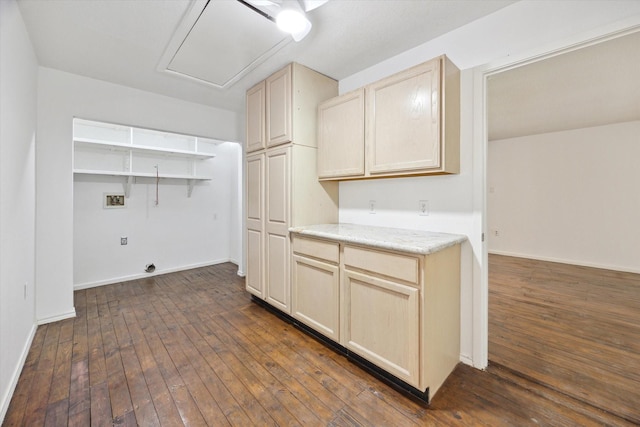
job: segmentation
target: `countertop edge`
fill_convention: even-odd
[[[337,241],[343,243],[351,243],[376,248],[403,252],[422,255],[426,255],[434,253],[455,245],[460,244],[468,240],[467,236],[459,234],[455,234],[439,232],[430,232],[422,230],[392,229],[394,228],[368,226],[362,226],[362,231],[382,230],[386,233],[396,231],[400,233],[416,233],[425,237],[431,233],[438,239],[434,243],[424,244],[415,244],[404,242],[400,243],[391,241],[373,238],[369,236],[359,235],[346,235],[324,231],[314,230],[312,226],[293,227],[289,228],[289,232],[303,236],[313,237]]]

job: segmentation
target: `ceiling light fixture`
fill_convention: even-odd
[[[308,12],[326,3],[329,0],[237,0],[241,3],[275,23],[281,31],[291,34],[292,38],[297,42],[301,41],[310,32],[312,25],[306,16],[305,12]]]
[[[283,7],[276,17],[276,24],[281,31],[291,34],[294,40],[298,42],[304,38],[310,31],[312,27],[311,22],[306,17],[296,0],[289,2],[283,2]]]
[[[311,27],[311,24],[301,12],[291,9],[284,9],[276,16],[276,23],[279,29],[292,35],[297,42],[305,36],[302,36],[296,39],[296,35],[300,35],[304,32],[308,33]]]

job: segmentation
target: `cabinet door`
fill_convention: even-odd
[[[370,175],[392,173],[412,173],[441,167],[440,116],[440,57],[372,84],[366,88],[367,108],[367,149],[368,171]]]
[[[251,155],[247,156],[246,170],[247,192],[247,265],[246,288],[250,293],[264,299],[265,297],[265,276],[264,247],[264,211],[265,189],[265,172],[264,168],[265,160],[265,155],[263,153],[256,155]]]
[[[266,215],[265,219],[266,241],[266,300],[273,305],[286,313],[290,313],[290,247],[288,230],[290,214],[290,147],[266,150]]]
[[[290,188],[291,162],[290,147],[269,149],[266,154],[266,226],[268,231],[284,235],[288,233],[289,222],[290,218]]]
[[[420,345],[419,326],[419,289],[373,276],[345,270],[343,274],[342,283],[341,318],[342,316],[341,344],[366,359],[411,385],[419,388],[420,373],[419,368]]]
[[[293,255],[292,300],[292,316],[326,336],[337,342],[339,341],[339,266],[297,255]]]
[[[364,175],[365,156],[364,151],[364,131],[365,125],[364,110],[364,90],[360,89],[329,100],[318,106],[318,136],[317,171],[319,179],[360,176]]]
[[[246,130],[247,142],[246,151],[250,152],[262,149],[266,147],[265,140],[265,82],[263,81],[258,84],[247,91],[246,98]]]
[[[270,304],[286,313],[291,314],[290,295],[290,246],[288,234],[283,235],[276,233],[267,231],[266,236],[266,260],[267,264],[266,299]]]
[[[291,91],[292,81],[292,64],[275,73],[266,79],[266,130],[267,146],[270,147],[292,141],[292,95]]]
[[[247,272],[245,286],[247,291],[256,296],[262,299],[265,299],[264,255],[264,232],[257,230],[247,229]]]

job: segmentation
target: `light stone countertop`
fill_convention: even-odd
[[[334,240],[344,243],[351,243],[383,249],[426,255],[466,241],[468,237],[464,235],[424,231],[351,224],[340,223],[342,224],[321,224],[289,228],[289,232],[305,236],[322,238]]]

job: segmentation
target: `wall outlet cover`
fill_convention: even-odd
[[[418,214],[421,216],[428,216],[429,214],[429,205],[428,200],[420,200],[418,206]]]

